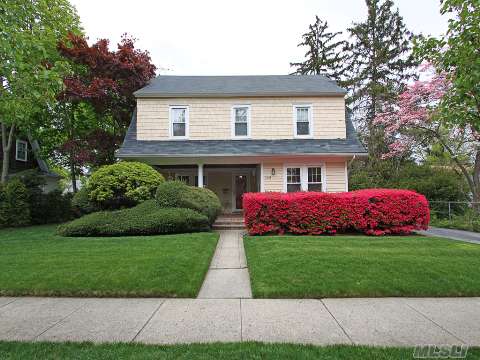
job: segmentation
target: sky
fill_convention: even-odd
[[[114,46],[125,32],[138,39],[136,46],[143,50],[148,50],[157,69],[157,74],[166,75],[252,75],[287,74],[293,71],[288,63],[302,60],[306,49],[296,47],[310,23],[314,22],[315,15],[327,21],[332,31],[344,31],[353,23],[367,18],[365,0],[244,0],[238,1],[222,0],[69,0],[77,9],[87,36],[92,41],[102,38],[108,38]],[[415,33],[438,35],[446,31],[447,20],[439,14],[439,0],[394,0],[409,30]]]

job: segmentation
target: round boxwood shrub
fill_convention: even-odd
[[[182,182],[176,181],[167,181],[158,186],[156,194],[156,200],[161,207],[168,208],[173,208],[177,207],[182,208],[187,208],[195,210],[205,215],[212,224],[221,212],[222,208],[221,203],[217,195],[209,189],[189,186]]]
[[[93,236],[116,236],[139,235],[148,235],[178,233],[205,231],[209,230],[209,222],[207,217],[191,209],[177,208],[161,208],[155,200],[148,200],[132,208],[113,211],[101,211],[86,215],[67,224],[62,225],[57,228],[57,233],[64,236],[84,237]]]
[[[130,207],[154,197],[157,186],[164,182],[163,176],[149,165],[138,162],[120,162],[115,164],[103,166],[93,173],[86,185],[89,199],[95,205],[103,209],[118,209],[124,207]]]

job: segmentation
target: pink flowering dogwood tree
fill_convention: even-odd
[[[466,125],[460,121],[457,122],[443,116],[442,106],[452,105],[448,100],[451,84],[448,74],[436,72],[431,64],[425,64],[420,67],[421,79],[408,86],[406,90],[400,94],[397,101],[384,111],[376,116],[374,124],[384,127],[386,136],[390,139],[389,152],[383,155],[384,159],[399,156],[410,153],[418,157],[422,156],[433,144],[439,144],[451,159],[453,168],[465,177],[473,196],[473,201],[480,201],[480,150],[479,145],[480,135],[473,126]],[[463,109],[458,109],[459,117]],[[453,113],[451,106],[448,113]]]

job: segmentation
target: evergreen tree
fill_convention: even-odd
[[[394,4],[392,0],[366,0],[368,16],[365,22],[355,23],[348,30],[350,34],[348,74],[348,82],[345,84],[349,90],[348,102],[353,111],[354,119],[359,128],[362,139],[367,146],[370,156],[369,160],[375,162],[386,149],[382,128],[373,124],[376,114],[382,111],[387,105],[395,100],[399,93],[403,91],[407,81],[415,76],[413,70],[416,65],[412,53],[412,34],[406,27],[398,9],[394,9]]]
[[[309,48],[305,54],[306,59],[302,62],[290,63],[290,66],[296,67],[294,74],[321,74],[339,82],[343,80],[342,76],[345,70],[344,65],[346,59],[346,55],[343,50],[347,43],[343,40],[338,40],[338,36],[340,36],[342,32],[328,32],[328,23],[323,21],[317,16],[314,24],[309,25],[309,31],[302,35],[302,42],[297,46]]]

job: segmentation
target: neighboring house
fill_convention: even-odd
[[[9,178],[13,177],[26,170],[37,169],[39,172],[40,176],[44,178],[46,184],[41,188],[45,192],[49,192],[58,188],[58,182],[61,177],[55,173],[51,172],[46,162],[39,156],[40,148],[37,141],[22,137],[18,137],[14,139],[9,155]],[[0,145],[0,163],[4,160],[4,154]]]
[[[345,91],[328,78],[317,75],[288,75],[284,76],[160,76],[151,81],[149,85],[136,92],[137,107],[124,142],[117,154],[120,159],[141,161],[155,166],[169,179],[178,179],[191,185],[208,187],[220,197],[225,211],[236,211],[242,209],[242,196],[244,192],[266,191],[289,192],[304,190],[334,192],[348,191],[347,163],[356,156],[366,156],[365,150],[357,138],[352,123],[346,114]]]

